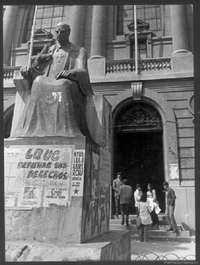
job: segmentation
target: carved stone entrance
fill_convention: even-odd
[[[120,118],[122,119],[126,111],[127,116],[126,119],[130,120],[134,112],[139,113],[135,116],[138,117],[135,122],[128,122],[128,126],[121,126],[123,138],[128,139],[128,133],[134,135],[133,139],[137,142],[141,141],[145,147],[144,138],[140,135],[149,133],[152,137],[149,143],[154,139],[155,143],[152,147],[159,143],[158,139],[162,138],[160,148],[162,151],[160,161],[163,161],[163,174],[164,180],[170,182],[171,187],[179,186],[180,181],[179,176],[179,164],[177,144],[177,133],[175,115],[170,105],[167,100],[156,92],[145,87],[139,100],[134,100],[132,90],[128,88],[112,98],[110,102],[113,110],[112,137],[112,179],[116,178],[116,166],[115,155],[116,157],[115,148],[117,139],[116,124]],[[143,115],[146,115],[146,119],[149,123],[145,123],[143,119]],[[151,161],[155,161],[155,157],[150,155]],[[159,191],[156,192],[162,192],[162,186],[159,185]],[[165,210],[161,200],[162,213]],[[141,104],[138,110],[137,104]],[[139,130],[135,130],[137,126]],[[159,149],[159,145],[155,148]],[[122,152],[120,148],[119,153]],[[145,109],[143,104],[145,104]],[[157,124],[157,127],[154,125]],[[113,211],[114,207],[112,207]]]
[[[154,107],[149,104],[141,102],[136,103],[132,101],[132,102],[126,105],[115,118],[114,129],[114,158],[114,165],[113,172],[115,176],[118,171],[122,171],[122,179],[127,178],[131,187],[135,190],[136,184],[140,182],[143,192],[147,192],[147,184],[151,182],[157,192],[157,196],[163,213],[165,209],[164,194],[162,190],[162,184],[164,180],[163,141],[163,136],[162,119],[160,114]],[[135,215],[135,209],[132,209],[131,213]]]

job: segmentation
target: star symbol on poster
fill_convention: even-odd
[[[74,191],[74,194],[78,194],[79,189],[78,191],[77,187]]]

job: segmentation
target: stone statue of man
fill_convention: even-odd
[[[86,51],[83,47],[79,48],[69,41],[70,29],[69,25],[61,21],[55,28],[56,36],[56,43],[50,47],[46,45],[41,52],[41,53],[33,57],[31,66],[25,66],[20,69],[21,75],[28,80],[31,87],[31,94],[28,96],[25,107],[18,125],[12,137],[26,137],[49,136],[70,136],[74,134],[73,128],[74,116],[77,124],[81,124],[83,130],[84,126],[82,121],[84,113],[85,96],[91,96],[93,93],[91,86],[87,69],[87,58]]]

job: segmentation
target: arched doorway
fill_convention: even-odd
[[[115,176],[118,171],[122,172],[122,179],[127,178],[134,191],[137,183],[141,184],[143,192],[146,192],[148,182],[152,184],[156,190],[158,199],[163,213],[165,209],[165,200],[162,185],[165,178],[164,174],[163,141],[163,128],[162,117],[156,108],[152,105],[146,102],[129,101],[123,105],[123,106],[114,117],[113,130],[113,175]],[[135,210],[134,207],[130,213],[135,214]]]

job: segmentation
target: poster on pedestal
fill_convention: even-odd
[[[72,170],[72,161],[74,150],[74,145],[58,146],[51,146],[47,145],[41,146],[33,145],[35,146],[21,146],[17,148],[6,148],[5,159],[5,180],[6,185],[5,194],[7,207],[41,207],[49,207],[50,204],[65,205],[69,203],[71,198],[70,189]],[[11,159],[12,157],[16,157],[16,159]],[[12,198],[15,197],[15,200]],[[12,200],[14,204],[13,206]]]

